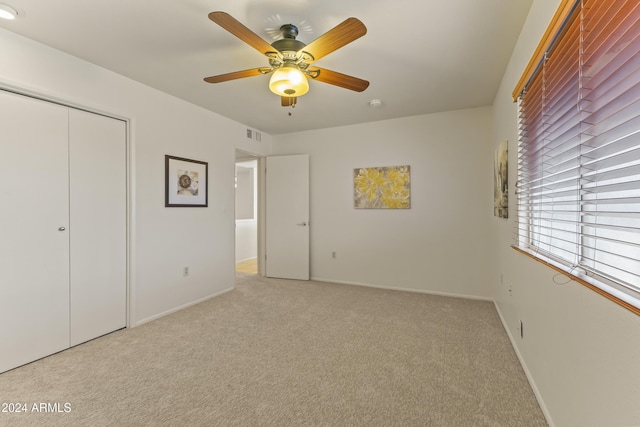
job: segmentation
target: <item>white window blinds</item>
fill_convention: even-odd
[[[635,306],[640,308],[640,2],[620,0],[584,0],[578,1],[519,97],[520,121],[517,194],[518,216],[516,231],[517,247],[556,266]]]

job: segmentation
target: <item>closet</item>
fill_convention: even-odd
[[[0,373],[126,326],[127,289],[126,280],[127,181],[126,170],[126,122],[119,120],[0,90],[0,260]]]

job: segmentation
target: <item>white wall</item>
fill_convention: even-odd
[[[273,140],[274,155],[307,153],[310,157],[310,186],[311,274],[314,279],[478,297],[490,297],[492,291],[488,281],[491,256],[487,249],[492,201],[492,159],[490,150],[491,108],[480,108],[276,136]],[[411,210],[353,209],[353,168],[411,165]],[[337,259],[330,258],[333,251],[337,253]]]
[[[235,261],[239,262],[257,258],[258,254],[258,222],[257,218],[258,210],[258,181],[257,160],[253,160],[248,162],[240,162],[236,164],[237,183],[236,190],[236,234]],[[239,211],[243,211],[244,215],[239,215]],[[245,219],[238,219],[239,216],[245,217]]]
[[[553,282],[555,272],[516,252],[510,248],[516,212],[514,187],[517,177],[517,127],[517,106],[511,100],[511,93],[559,4],[559,0],[535,0],[506,72],[494,105],[494,116],[493,150],[502,139],[509,139],[510,218],[506,220],[492,218],[491,233],[494,237],[491,252],[497,254],[491,280],[499,309],[553,424],[560,427],[640,426],[640,317],[610,302],[604,298],[574,282],[559,286]],[[518,328],[521,319],[524,323],[524,339],[520,338]],[[512,296],[507,291],[510,283],[513,287]]]
[[[130,203],[132,216],[130,265],[132,324],[137,324],[234,287],[234,176],[236,148],[259,154],[269,154],[271,138],[264,133],[260,143],[247,139],[245,126],[96,66],[4,30],[0,30],[0,85],[10,86],[130,120],[131,186]],[[165,153],[209,162],[209,208],[164,208],[164,157]],[[182,277],[182,266],[190,266],[190,277]]]
[[[255,259],[257,258],[258,239],[257,220],[236,220],[236,239],[235,262],[240,262]]]

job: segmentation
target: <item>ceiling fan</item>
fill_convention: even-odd
[[[208,18],[266,56],[270,66],[251,69],[208,77],[203,80],[209,83],[218,83],[253,76],[272,74],[269,85],[270,90],[281,97],[281,106],[296,106],[298,97],[307,93],[309,89],[308,78],[359,92],[364,91],[369,85],[368,81],[326,69],[310,65],[330,53],[348,44],[366,34],[367,30],[363,23],[356,18],[349,18],[307,45],[296,39],[298,32],[296,25],[286,24],[281,26],[282,38],[270,44],[261,38],[226,12],[217,11],[209,13]]]

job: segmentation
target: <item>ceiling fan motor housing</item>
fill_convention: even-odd
[[[275,69],[286,64],[296,63],[300,69],[305,69],[309,65],[304,63],[313,59],[306,53],[300,53],[306,44],[294,38],[298,35],[298,30],[296,26],[291,24],[286,24],[279,27],[283,35],[283,38],[275,41],[270,45],[275,49],[282,54],[282,61],[277,58],[270,58],[270,63]]]
[[[276,41],[270,45],[278,50],[278,51],[283,52],[291,51],[295,53],[296,52],[306,46],[303,42],[293,39],[288,39],[284,38]]]
[[[285,24],[280,27],[280,31],[282,32],[284,38],[290,38],[294,39],[298,36],[299,32],[297,27],[295,25],[291,24]]]

